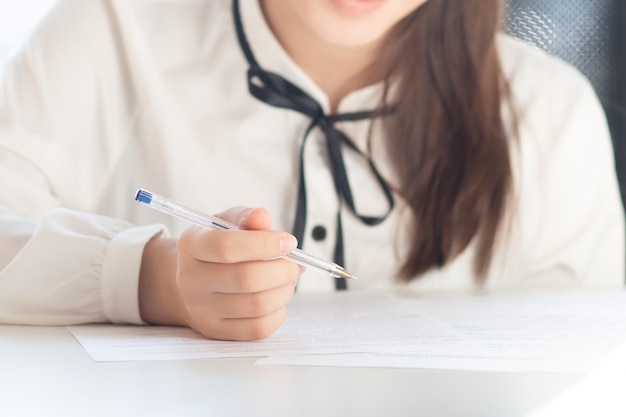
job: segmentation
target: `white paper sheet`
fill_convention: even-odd
[[[96,361],[148,360],[250,356],[265,357],[259,364],[390,367],[503,371],[588,371],[626,339],[626,292],[594,294],[566,294],[560,295],[465,297],[428,299],[398,297],[391,294],[349,292],[328,294],[297,294],[288,307],[289,315],[285,324],[270,338],[251,343],[209,341],[184,328],[126,326],[74,326],[69,329]]]
[[[273,356],[257,361],[260,365],[305,365],[361,367],[391,367],[437,369],[456,369],[486,371],[523,371],[588,372],[626,340],[626,292],[611,293],[543,295],[525,296],[474,297],[420,300],[406,299],[400,301],[437,321],[440,325],[458,333],[458,342],[451,351],[449,346],[444,350],[426,352],[409,348],[404,352],[395,351],[332,355],[305,355]]]
[[[98,361],[155,360],[225,357],[260,357],[272,355],[321,353],[376,352],[411,348],[425,351],[438,350],[460,343],[458,333],[412,309],[389,294],[356,293],[297,294],[288,307],[289,313],[288,318],[281,328],[269,338],[253,342],[231,342],[207,340],[188,329],[172,327],[162,327],[98,325],[70,326],[69,330],[94,359]]]

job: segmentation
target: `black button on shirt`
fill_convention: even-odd
[[[315,241],[321,241],[325,239],[327,235],[327,232],[325,227],[318,225],[313,228],[312,232],[312,236]]]

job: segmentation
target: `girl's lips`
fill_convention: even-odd
[[[343,13],[347,14],[356,15],[360,15],[368,13],[380,7],[386,0],[331,0],[332,4],[339,10]]]

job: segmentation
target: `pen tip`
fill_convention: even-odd
[[[337,274],[339,278],[349,279],[353,280],[357,280],[358,278],[344,270],[342,270],[337,272]]]

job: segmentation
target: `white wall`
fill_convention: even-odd
[[[26,37],[31,29],[34,27],[57,0],[0,0],[0,67]]]

